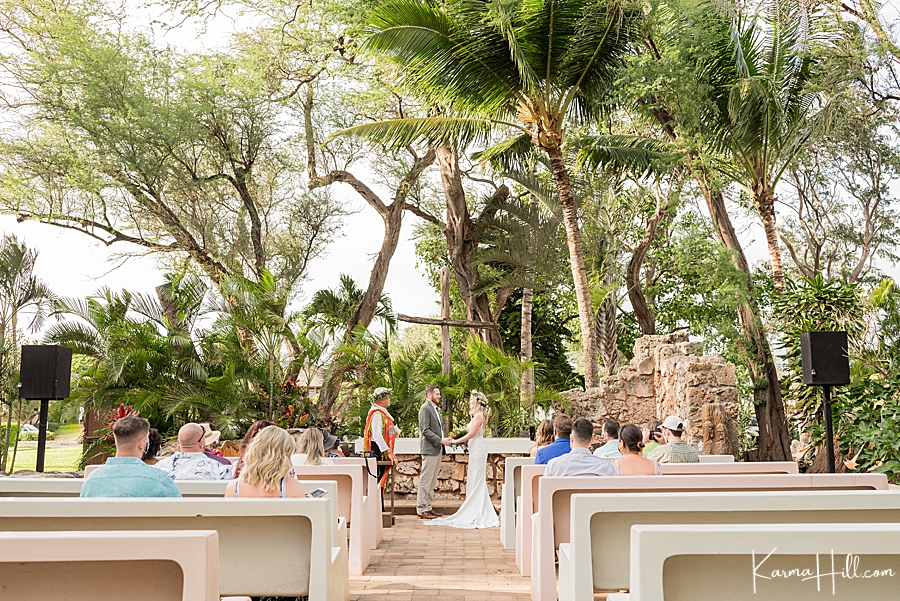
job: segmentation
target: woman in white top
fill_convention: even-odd
[[[334,462],[329,458],[325,456],[323,434],[318,428],[312,427],[306,430],[301,436],[297,446],[297,452],[291,456],[292,464],[298,466],[308,465],[312,466],[327,465],[334,465]]]

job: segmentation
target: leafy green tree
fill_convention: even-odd
[[[343,133],[375,137],[400,145],[422,138],[438,141],[453,140],[462,147],[474,140],[485,140],[490,132],[518,130],[519,135],[505,145],[532,145],[547,155],[562,211],[581,326],[586,385],[592,387],[599,385],[592,310],[577,210],[570,182],[570,169],[564,154],[566,123],[596,114],[598,103],[612,84],[615,71],[636,33],[641,14],[638,4],[574,0],[527,0],[518,2],[485,4],[468,0],[456,0],[439,6],[407,0],[385,2],[373,11],[369,20],[372,30],[363,47],[385,56],[403,68],[397,74],[428,102],[444,107],[442,116],[395,120],[351,128]]]

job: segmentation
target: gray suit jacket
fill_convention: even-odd
[[[418,417],[419,421],[420,439],[420,453],[423,455],[441,455],[443,452],[443,448],[440,442],[442,438],[441,434],[442,430],[441,423],[433,405],[430,401],[426,400],[420,408]]]

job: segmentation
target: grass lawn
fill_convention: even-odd
[[[65,447],[51,448],[47,448],[45,458],[45,471],[75,471],[79,460],[81,456],[82,449],[81,445],[74,445]],[[15,471],[26,470],[34,470],[36,465],[37,448],[24,448],[20,446],[16,458]]]

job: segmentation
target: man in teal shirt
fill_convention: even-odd
[[[108,498],[113,497],[181,497],[182,495],[171,477],[164,472],[144,463],[141,459],[149,445],[149,421],[135,416],[126,416],[116,421],[112,428],[116,446],[116,456],[108,459],[105,464],[91,473],[86,479],[82,488],[80,497]]]

